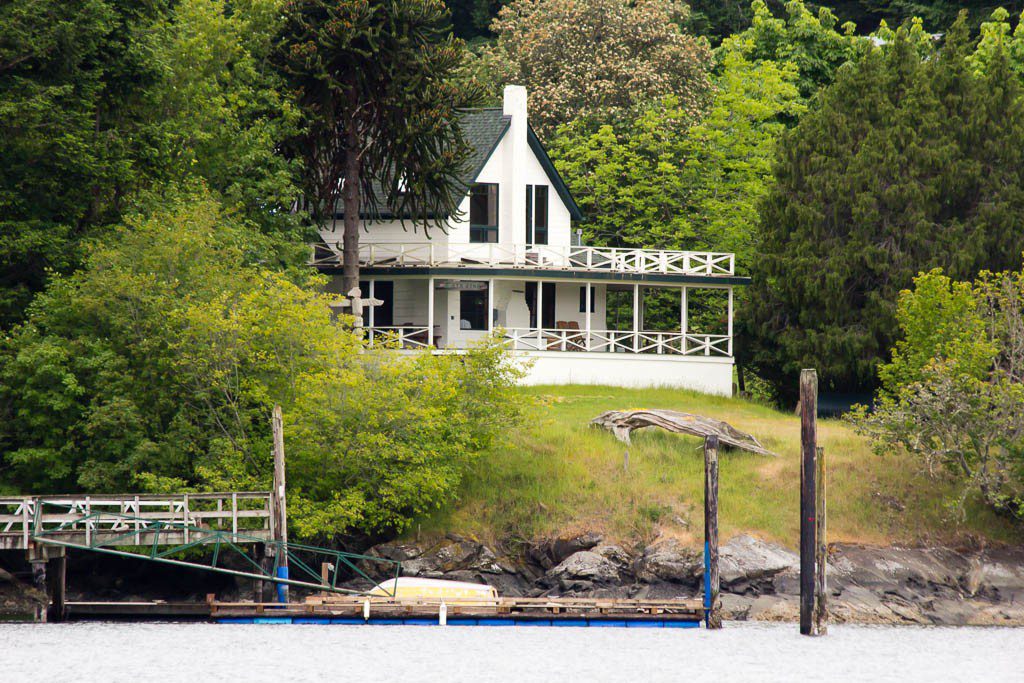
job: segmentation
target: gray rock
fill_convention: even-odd
[[[623,548],[617,545],[612,545],[598,545],[592,549],[593,552],[607,559],[617,566],[621,571],[627,569],[632,563],[632,558]]]
[[[573,536],[564,538],[557,538],[550,542],[550,556],[556,565],[573,554],[580,551],[593,549],[600,544],[602,540],[602,536],[594,532],[587,532]]]
[[[670,582],[691,585],[696,583],[702,571],[701,558],[695,551],[684,546],[673,538],[647,547],[636,563],[636,574],[638,579],[647,583]]]
[[[603,556],[593,551],[578,551],[553,568],[546,574],[543,580],[548,586],[557,584],[568,587],[574,581],[587,581],[597,583],[609,584],[617,582],[619,578],[619,569],[615,563]]]
[[[768,578],[787,570],[795,570],[799,565],[799,556],[783,547],[765,542],[748,535],[740,535],[725,543],[720,550],[720,579],[724,586]]]
[[[584,532],[584,533],[547,540],[536,544],[527,549],[526,555],[528,559],[545,570],[549,570],[575,553],[584,550],[589,550],[600,544],[602,539],[602,535],[592,532]]]

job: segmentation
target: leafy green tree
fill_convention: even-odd
[[[958,372],[979,379],[984,378],[992,367],[997,351],[994,340],[989,338],[989,326],[980,294],[971,283],[954,281],[942,274],[940,268],[914,278],[914,289],[901,291],[897,305],[896,318],[901,334],[892,351],[892,359],[879,367],[880,388],[889,395],[895,395],[904,387],[924,380],[929,366],[936,362],[947,363]]]
[[[840,26],[838,18],[826,7],[820,7],[815,15],[801,0],[791,0],[785,3],[785,18],[776,17],[765,0],[756,0],[752,3],[753,17],[750,27],[723,40],[720,50],[724,52],[737,52],[754,63],[762,60],[794,64],[799,74],[797,84],[801,95],[807,102],[822,88],[832,83],[839,67],[855,56],[857,44],[865,39],[854,36],[855,26],[848,23]]]
[[[277,28],[281,0],[187,0],[138,3],[125,0],[15,0],[0,7],[0,159],[0,328],[20,319],[32,294],[44,286],[50,271],[69,273],[82,261],[84,242],[117,222],[134,194],[158,184],[200,178],[265,232],[293,231],[296,225],[288,210],[295,197],[294,169],[275,152],[296,119],[267,60]]]
[[[274,403],[283,405],[293,518],[298,535],[328,537],[351,531],[375,532],[399,529],[416,513],[439,507],[454,496],[466,466],[518,419],[518,401],[512,394],[517,371],[495,345],[462,356],[404,355],[363,349],[359,337],[331,317],[327,295],[318,293],[320,278],[307,270],[286,274],[259,266],[273,250],[269,241],[206,193],[157,196],[91,250],[83,268],[68,277],[56,277],[32,304],[27,319],[0,342],[0,490],[15,492],[75,491],[182,491],[267,488],[272,474],[269,417]]]
[[[305,162],[304,188],[313,218],[321,226],[334,218],[340,195],[344,215],[343,250],[343,285],[346,292],[358,285],[360,215],[386,206],[397,214],[411,214],[415,222],[426,227],[457,211],[465,190],[457,180],[468,153],[455,109],[472,102],[477,94],[460,89],[455,76],[462,63],[462,44],[447,32],[448,14],[442,0],[387,0],[379,3],[356,0],[298,0],[289,4],[279,60],[297,96],[304,118],[304,129],[291,143],[293,154]]]
[[[743,269],[751,262],[755,243],[756,207],[770,183],[775,138],[782,132],[781,116],[798,114],[802,108],[795,85],[796,72],[793,66],[766,61],[752,64],[737,53],[726,53],[710,111],[697,122],[673,95],[639,109],[634,117],[621,127],[605,124],[593,131],[584,120],[560,128],[550,150],[556,166],[566,179],[587,220],[581,224],[589,242],[611,246],[682,249],[705,249],[736,252]]]
[[[603,124],[622,115],[628,117],[634,107],[672,94],[690,120],[705,109],[710,95],[709,71],[711,54],[706,41],[687,34],[681,27],[687,12],[686,6],[676,0],[643,0],[635,3],[624,0],[594,0],[582,3],[569,0],[516,0],[502,9],[493,27],[497,35],[496,44],[482,55],[495,90],[510,82],[527,86],[530,94],[531,122],[541,137],[548,139],[558,125],[590,117]]]
[[[889,452],[895,444],[918,456],[931,475],[945,474],[962,482],[959,504],[972,495],[979,495],[986,504],[1024,521],[1024,418],[1019,408],[1024,394],[1024,272],[984,273],[973,283],[953,281],[937,270],[916,277],[913,289],[902,292],[896,318],[902,335],[893,351],[893,361],[879,368],[882,389],[871,412],[860,406],[850,416],[859,431],[873,438],[879,453]]]
[[[964,17],[949,30],[942,48],[924,57],[913,27],[903,27],[885,45],[865,47],[857,63],[839,71],[835,83],[821,94],[820,102],[780,142],[775,184],[762,206],[760,226],[763,233],[746,324],[753,363],[786,396],[790,396],[800,367],[819,367],[824,388],[850,391],[875,387],[877,366],[894,342],[897,294],[921,271],[940,266],[953,277],[965,277],[987,267],[999,269],[1018,264],[1024,241],[1019,225],[1024,211],[1024,159],[1018,142],[1024,132],[1021,86],[1013,77],[1003,48],[983,75],[970,67],[971,46]]]

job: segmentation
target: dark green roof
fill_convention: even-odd
[[[494,108],[466,110],[460,113],[460,123],[464,137],[471,149],[468,159],[460,176],[460,180],[467,188],[474,182],[509,127],[511,122],[511,117],[503,115],[502,110]]]
[[[474,182],[508,129],[511,122],[511,117],[504,115],[500,108],[481,108],[460,111],[460,123],[464,137],[470,148],[467,160],[458,176],[459,182],[467,188]],[[528,132],[529,145],[544,169],[557,193],[567,207],[573,220],[582,220],[582,214],[531,127]],[[399,216],[385,206],[380,212],[363,213],[362,218],[392,219],[397,218],[412,218],[408,215]],[[340,199],[336,209],[336,218],[341,218],[343,214]],[[382,187],[374,186],[375,193],[379,198],[385,194]]]

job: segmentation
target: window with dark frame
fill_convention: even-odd
[[[488,327],[487,314],[488,292],[484,291],[460,291],[460,329],[465,330],[487,331]]]
[[[548,185],[526,185],[526,244],[548,245]]]
[[[498,243],[498,185],[494,183],[477,183],[472,186],[470,193],[470,242],[477,243]]]
[[[544,185],[539,185],[534,187],[534,209],[533,213],[534,227],[534,244],[548,244],[548,186]]]
[[[581,286],[580,288],[579,313],[586,313],[586,286]],[[596,286],[591,286],[590,312],[595,314]]]

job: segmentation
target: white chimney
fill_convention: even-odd
[[[499,239],[503,243],[511,244],[515,241],[523,241],[526,229],[526,161],[530,152],[528,144],[527,92],[525,86],[509,85],[504,87],[503,100],[503,115],[511,117],[510,127],[506,135],[508,146],[505,161],[505,175],[507,187],[501,188],[500,204],[509,207],[506,224],[501,226]]]

